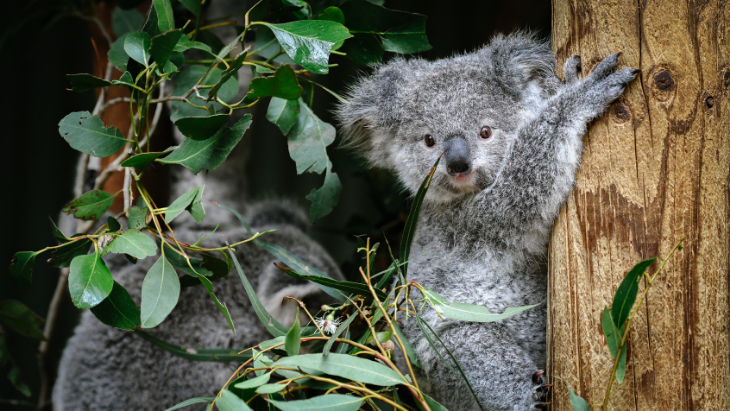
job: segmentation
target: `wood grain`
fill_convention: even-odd
[[[613,363],[601,330],[600,313],[610,302],[623,276],[638,260],[667,254],[683,234],[686,248],[671,259],[648,295],[648,300],[633,323],[629,344],[626,378],[622,384],[614,384],[609,405],[610,410],[730,410],[729,274],[730,270],[729,204],[730,162],[730,14],[727,1],[607,1],[553,0],[553,47],[560,65],[571,55],[581,55],[584,76],[606,55],[622,51],[620,65],[641,68],[642,74],[604,116],[594,122],[585,138],[585,151],[576,186],[554,227],[549,254],[548,342],[548,375],[560,377],[591,404],[602,403]],[[566,389],[556,380],[551,410],[572,410]]]

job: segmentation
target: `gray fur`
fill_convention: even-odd
[[[377,67],[350,90],[350,104],[339,107],[338,116],[344,128],[346,143],[361,151],[371,164],[392,171],[409,191],[414,193],[440,154],[457,138],[468,142],[473,171],[460,181],[448,174],[445,157],[439,165],[423,206],[411,256],[427,253],[409,265],[409,280],[415,280],[452,301],[483,305],[496,314],[509,307],[541,303],[546,300],[545,256],[551,229],[560,207],[571,191],[580,160],[587,123],[602,114],[636,75],[629,68],[615,71],[617,55],[604,59],[583,82],[578,81],[579,58],[569,59],[565,67],[567,85],[554,76],[555,59],[547,44],[521,32],[508,36],[497,35],[490,44],[474,52],[437,61],[399,59]],[[438,318],[433,309],[424,310],[423,316],[455,354],[486,410],[528,410],[537,403],[531,376],[545,365],[546,313],[544,304],[505,321],[494,323],[470,323]],[[451,410],[479,409],[468,390],[443,366],[412,320],[403,329],[422,359],[426,391]],[[487,140],[478,137],[482,126],[491,126],[493,133]],[[437,144],[429,148],[424,142],[424,134],[432,135]]]

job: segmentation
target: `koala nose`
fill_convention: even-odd
[[[465,139],[458,137],[451,140],[447,143],[447,150],[445,154],[446,165],[448,174],[452,176],[455,176],[459,174],[468,174],[471,170],[470,151],[469,146]]]

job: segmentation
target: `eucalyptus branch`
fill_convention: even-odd
[[[100,115],[104,113],[107,109],[113,105],[121,103],[130,103],[131,99],[128,97],[117,97],[112,99],[111,99],[102,104],[99,110],[98,115]]]

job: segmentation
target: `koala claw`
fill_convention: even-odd
[[[538,385],[543,383],[544,381],[543,377],[544,371],[542,370],[538,370],[533,374],[532,379],[533,384],[534,384]]]
[[[534,404],[531,406],[531,410],[540,410],[545,411],[543,410],[548,410],[550,405],[547,401],[543,403]]]
[[[546,401],[548,397],[548,395],[552,386],[552,384],[547,384],[543,385],[539,385],[534,387],[532,391],[533,391],[533,399],[537,401]]]

